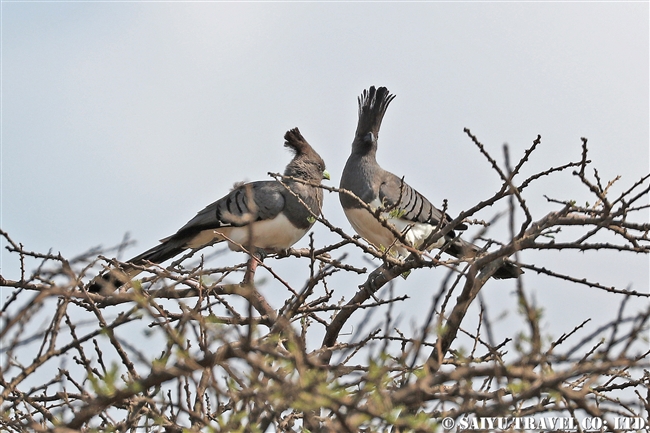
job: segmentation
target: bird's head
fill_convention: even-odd
[[[297,127],[285,133],[285,146],[291,149],[296,154],[285,170],[285,175],[295,177],[314,182],[319,182],[324,179],[330,180],[330,175],[325,167],[325,163],[318,153],[311,147],[301,134]]]
[[[362,138],[363,142],[368,145],[371,145],[376,143],[376,138],[373,132],[367,132]]]

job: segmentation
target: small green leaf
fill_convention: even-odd
[[[314,216],[310,215],[307,219],[307,221],[311,224],[313,224],[316,220],[316,218]]]
[[[405,210],[395,208],[397,209],[392,209],[389,213],[389,217],[394,219],[401,218],[406,212]]]

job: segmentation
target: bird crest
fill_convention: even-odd
[[[309,144],[305,139],[300,132],[298,128],[293,128],[285,133],[284,137],[285,141],[284,146],[294,151],[296,155],[301,155],[306,154],[314,151]]]
[[[358,97],[359,111],[359,120],[356,135],[358,137],[362,137],[371,132],[375,141],[378,137],[378,134],[381,124],[383,118],[387,108],[390,103],[396,96],[391,94],[386,87],[382,87],[376,88],[372,86],[368,89],[363,91],[362,95]]]

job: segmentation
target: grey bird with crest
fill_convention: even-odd
[[[330,179],[324,161],[304,138],[297,127],[286,132],[284,145],[295,154],[283,174],[294,179],[259,181],[237,185],[228,194],[206,207],[174,234],[162,240],[160,244],[132,258],[120,269],[110,269],[94,278],[88,286],[89,291],[107,294],[134,278],[141,270],[129,265],[145,266],[150,263],[161,263],[189,249],[195,249],[225,241],[231,250],[240,251],[252,247],[251,253],[262,257],[266,253],[288,249],[303,237],[310,229],[321,212],[323,192],[319,185],[322,179]],[[251,257],[253,272],[257,262]]]
[[[429,245],[422,245],[435,231],[444,228],[453,218],[434,207],[429,200],[393,173],[385,170],[377,163],[376,156],[380,126],[387,108],[395,96],[384,87],[376,88],[372,86],[359,97],[359,118],[351,152],[341,176],[340,188],[353,193],[356,197],[343,192],[339,193],[340,201],[346,216],[355,231],[382,252],[388,249],[390,254],[399,258],[406,258],[410,253],[409,249],[425,249],[441,248],[447,253],[460,259],[468,259],[474,257],[480,251],[479,247],[456,236],[456,232],[468,229],[465,224],[459,223],[443,237]],[[515,278],[522,273],[521,269],[507,261],[494,274],[494,278]],[[400,242],[392,231],[386,228],[367,208],[374,211],[382,208],[380,218],[394,227],[406,243]]]

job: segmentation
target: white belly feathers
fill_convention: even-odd
[[[380,250],[384,250],[394,244],[390,251],[403,258],[407,257],[409,254],[408,250],[404,248],[400,242],[395,242],[395,237],[391,231],[386,228],[369,212],[365,209],[360,208],[344,209],[347,218],[357,233]],[[396,230],[404,234],[405,240],[410,244],[409,246],[419,249],[423,243],[436,228],[436,227],[430,224],[422,223],[415,223],[399,218],[390,217],[390,213],[386,212],[381,215],[385,220],[394,226]],[[427,248],[428,251],[434,248],[439,248],[444,245],[445,240],[442,238]],[[374,210],[380,205],[379,200],[375,200],[369,204]]]
[[[202,231],[191,240],[187,245],[190,248],[198,248],[205,245],[228,239],[235,243],[228,242],[229,248],[234,251],[242,251],[238,244],[246,248],[251,244],[258,248],[267,249],[287,249],[303,237],[308,230],[297,228],[281,213],[271,220],[257,221],[252,223],[248,226],[242,227],[226,227]],[[249,233],[252,233],[252,243],[249,237]]]

